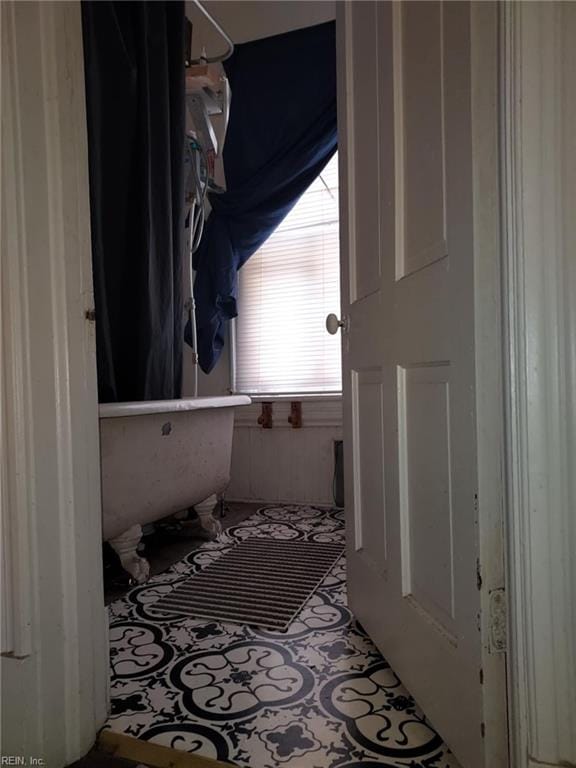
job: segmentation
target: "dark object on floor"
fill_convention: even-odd
[[[295,541],[281,541],[274,539],[250,537],[230,550],[217,561],[196,574],[153,605],[154,611],[208,618],[284,631],[343,553],[343,544]]]

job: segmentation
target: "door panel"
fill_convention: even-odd
[[[352,375],[352,415],[357,444],[359,448],[356,457],[357,466],[354,476],[355,485],[354,490],[355,503],[354,508],[358,513],[355,519],[354,532],[354,547],[366,565],[377,573],[384,575],[386,568],[387,549],[386,506],[385,502],[383,428],[383,384],[380,368],[361,371],[354,371]],[[373,471],[373,467],[378,467],[380,471]]]
[[[397,244],[398,278],[404,277],[446,255],[444,187],[444,125],[442,15],[440,5],[435,2],[411,2],[406,4],[402,11],[394,14],[394,41],[396,156],[398,231],[399,240]]]
[[[378,246],[379,230],[379,212],[377,206],[366,206],[356,211],[354,222],[358,257],[352,261],[348,286],[352,301],[357,301],[373,293],[378,290],[381,276],[381,260]],[[358,82],[349,92],[354,112],[358,114],[368,114],[373,110],[374,94],[378,90],[376,8],[371,3],[365,14],[358,18],[351,30],[354,48],[358,53],[359,67],[363,75],[362,82]],[[353,126],[354,140],[360,146],[373,147],[372,153],[365,152],[359,155],[351,171],[351,181],[356,189],[376,190],[379,184],[378,163],[379,132],[378,119],[357,121]],[[367,45],[363,44],[366,40],[371,42]]]
[[[465,768],[487,768],[484,746],[480,593],[477,578],[477,471],[475,406],[474,291],[470,43],[470,4],[430,2],[350,2],[339,6],[340,84],[341,230],[343,312],[347,319],[343,341],[345,446],[347,451],[346,505],[350,535],[348,577],[351,608]]]
[[[399,387],[399,457],[401,536],[401,549],[403,576],[403,596],[408,596],[434,621],[449,631],[453,631],[454,613],[453,511],[452,499],[449,364],[398,367]]]

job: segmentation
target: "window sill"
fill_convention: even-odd
[[[288,420],[290,413],[290,401],[302,401],[302,429],[314,427],[329,427],[341,429],[342,425],[342,399],[340,394],[335,395],[312,396],[264,397],[254,397],[251,405],[236,409],[235,418],[235,427],[262,429],[257,420],[261,414],[261,402],[273,402],[273,428],[293,429]]]
[[[298,394],[267,394],[233,393],[236,394],[247,394],[252,399],[253,403],[268,402],[291,402],[295,401],[304,402],[340,402],[342,399],[342,392],[336,392],[334,393]]]

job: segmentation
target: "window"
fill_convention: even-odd
[[[239,272],[239,315],[236,321],[236,391],[254,394],[281,394],[332,393],[341,391],[340,334],[332,336],[327,333],[324,322],[327,314],[340,311],[339,268],[338,172],[337,155],[333,157],[323,172],[305,193],[275,232]]]

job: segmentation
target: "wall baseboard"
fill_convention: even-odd
[[[269,499],[247,498],[233,498],[227,495],[225,497],[226,502],[233,503],[240,503],[261,504],[264,506],[279,504],[310,506],[331,509],[335,507],[335,503],[330,503],[325,500],[295,499],[293,498],[287,499],[279,498],[271,502]]]

